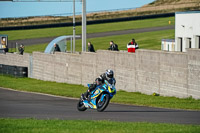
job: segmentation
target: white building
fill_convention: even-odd
[[[173,39],[162,39],[161,46],[161,50],[170,51],[175,51],[175,40]]]
[[[175,15],[175,51],[186,52],[186,48],[200,48],[200,11],[191,11],[187,12],[177,12]]]

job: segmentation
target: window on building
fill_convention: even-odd
[[[200,50],[200,36],[198,36],[198,47]]]
[[[183,50],[182,42],[182,38],[178,38],[178,42],[177,51],[178,51],[182,52]]]
[[[186,48],[192,48],[191,38],[187,38],[186,41]]]
[[[168,43],[168,52],[170,49],[170,47]]]
[[[199,39],[199,50],[200,48],[200,36],[198,37]]]
[[[196,36],[195,39],[195,48],[199,48],[200,50],[200,36]]]
[[[189,48],[192,48],[191,38],[189,38]]]

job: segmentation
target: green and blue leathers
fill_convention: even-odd
[[[105,110],[108,105],[110,100],[116,93],[116,89],[114,84],[109,84],[111,83],[106,80],[105,79],[104,84],[100,85],[97,86],[91,93],[86,100],[85,98],[84,100],[83,94],[81,97],[78,103],[77,108],[80,111],[84,111],[89,108],[93,109],[97,109],[97,111],[101,112]],[[90,84],[88,84],[88,87],[90,87]]]

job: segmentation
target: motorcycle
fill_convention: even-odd
[[[97,86],[90,94],[87,99],[84,98],[84,94],[83,93],[77,105],[77,109],[80,111],[85,111],[87,109],[97,109],[98,112],[101,112],[105,110],[113,96],[116,94],[116,89],[114,83],[113,84],[111,80],[110,82],[106,80],[105,79],[104,84]],[[90,84],[88,84],[88,87],[90,87]]]

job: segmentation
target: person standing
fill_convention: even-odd
[[[59,48],[58,44],[54,43],[54,53],[57,52],[61,52],[60,47]]]
[[[90,43],[92,42],[88,42],[88,52],[95,52],[95,50],[92,44]]]
[[[134,44],[136,49],[140,48],[139,47],[137,42],[136,44],[134,37],[131,42],[131,44]]]
[[[115,51],[119,51],[118,47],[117,43],[116,45],[113,41],[110,41],[110,48],[109,46],[108,50]]]
[[[24,45],[21,44],[18,50],[19,50],[19,54],[22,55],[23,55],[24,51]]]
[[[139,48],[137,43],[136,43],[134,38],[133,37],[132,41],[127,44],[127,46],[128,52],[132,52],[135,53],[135,49],[138,49]]]

